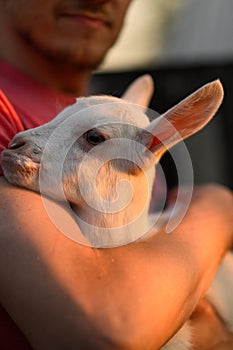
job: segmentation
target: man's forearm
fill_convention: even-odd
[[[1,302],[24,332],[35,348],[40,349],[52,348],[57,349],[61,346],[72,349],[72,344],[81,349],[90,347],[95,341],[97,349],[138,349],[151,347],[158,348],[174,333],[189,316],[201,296],[209,285],[224,252],[229,248],[232,238],[232,197],[230,193],[220,188],[213,187],[209,198],[208,193],[211,188],[203,188],[192,202],[189,212],[176,230],[171,235],[157,234],[148,240],[113,249],[94,249],[77,244],[62,235],[49,220],[39,195],[15,188],[1,179],[0,193],[1,201],[0,221],[2,253],[0,259],[0,274],[2,285],[0,292]],[[221,228],[222,234],[219,243],[219,232]]]

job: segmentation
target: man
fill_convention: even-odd
[[[62,235],[48,218],[39,195],[12,186],[0,177],[0,243],[1,247],[0,264],[0,300],[7,313],[2,310],[0,326],[2,349],[27,349],[31,347],[38,349],[157,349],[169,339],[190,315],[198,301],[204,294],[212,279],[223,254],[232,246],[232,217],[233,203],[232,194],[226,189],[212,185],[197,190],[188,214],[172,235],[166,235],[162,232],[142,243],[138,242],[114,249],[94,249],[77,244]],[[1,131],[0,142],[2,150],[17,131],[44,123],[52,118],[65,106],[74,102],[74,96],[86,95],[91,71],[96,68],[119,34],[130,0],[41,0],[0,0],[0,69],[1,73],[0,82],[3,93],[1,100]],[[228,336],[220,324],[218,334],[213,341],[213,345]]]

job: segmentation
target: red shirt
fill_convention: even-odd
[[[5,63],[0,61],[0,153],[7,147],[14,135],[20,131],[38,126],[49,121],[59,113],[65,107],[74,103],[76,98],[70,96],[52,91],[46,88],[23,74],[11,66]],[[29,350],[31,347],[24,336],[4,309],[0,305],[0,349],[7,350]],[[0,174],[2,173],[0,166]]]
[[[57,115],[61,110],[75,102],[75,98],[61,93],[55,92],[41,85],[11,66],[5,63],[0,61],[0,154],[3,149],[7,148],[9,143],[16,133],[31,128],[41,125],[49,121]],[[0,169],[0,175],[2,172],[0,167]]]
[[[46,88],[23,74],[11,66],[5,63],[0,61],[0,154],[3,149],[7,148],[9,143],[17,132],[44,124],[52,119],[65,107],[74,103],[76,98],[64,94],[58,93]],[[7,350],[27,350],[31,348],[26,339],[3,308],[0,305],[0,349]],[[158,199],[162,188],[161,183],[157,181],[160,185],[156,186],[156,190],[153,196]],[[0,174],[2,173],[0,166]]]

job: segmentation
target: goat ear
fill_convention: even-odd
[[[143,75],[134,81],[128,88],[124,94],[123,93],[122,99],[130,103],[136,104],[141,106],[144,107],[148,107],[150,101],[154,91],[154,84],[151,76],[149,75]]]
[[[201,129],[207,124],[217,111],[222,102],[224,93],[223,88],[219,80],[217,80],[205,85],[183,100],[157,119],[150,123],[146,129],[142,131],[140,138],[146,146],[154,155],[158,161],[167,150],[179,142],[195,133]]]

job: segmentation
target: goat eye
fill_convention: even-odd
[[[95,130],[93,129],[92,129],[88,131],[84,134],[84,137],[87,141],[89,144],[96,145],[105,141],[105,137],[101,134]]]

